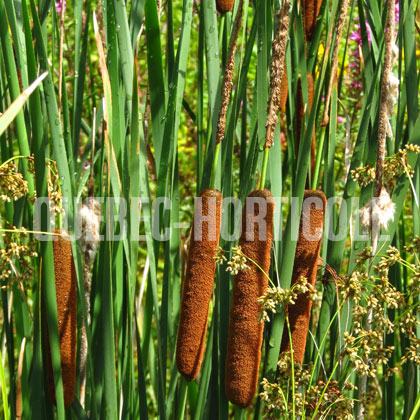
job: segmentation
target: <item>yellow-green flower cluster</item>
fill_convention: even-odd
[[[21,289],[22,291],[26,285],[30,284],[33,278],[33,271],[34,265],[30,258],[37,258],[35,242],[28,239],[28,234],[23,227],[15,232],[7,232],[2,234],[2,246],[0,249],[0,279],[2,283],[2,287],[10,287],[15,280]]]
[[[319,294],[315,287],[308,283],[307,279],[302,276],[299,280],[292,285],[291,289],[283,289],[280,287],[268,287],[266,293],[258,299],[258,303],[261,305],[260,318],[261,321],[269,321],[269,312],[276,313],[281,307],[286,311],[287,306],[295,304],[295,302],[299,294],[307,293],[310,300],[314,301],[320,299]]]
[[[294,412],[297,418],[310,418],[316,411],[318,414],[316,418],[333,418],[343,420],[350,420],[354,418],[352,412],[354,404],[352,399],[344,393],[355,388],[348,382],[341,385],[336,381],[331,380],[326,383],[320,380],[314,385],[310,383],[312,377],[313,365],[311,364],[304,368],[296,362],[292,363],[289,351],[282,353],[278,362],[278,381],[274,383],[270,383],[265,377],[261,383],[263,390],[260,395],[261,398],[264,403],[264,414],[269,418],[288,418],[288,414]],[[294,392],[290,389],[294,381]]]
[[[28,184],[21,173],[19,172],[15,161],[11,160],[4,163],[0,166],[0,201],[6,202],[10,202],[12,200],[17,200],[23,196],[28,193]]]

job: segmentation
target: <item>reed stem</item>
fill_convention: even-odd
[[[264,149],[264,155],[262,167],[261,178],[260,185],[260,189],[264,189],[265,187],[266,179],[266,175],[268,163],[269,152],[270,148],[268,148],[268,147]]]
[[[211,174],[210,189],[214,189],[216,172],[217,171],[217,167],[220,151],[220,144],[222,143],[218,143],[216,146],[215,152],[212,169]]]

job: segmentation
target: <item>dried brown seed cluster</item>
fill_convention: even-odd
[[[267,110],[266,133],[265,148],[270,148],[273,144],[274,135],[278,120],[278,116],[277,114],[282,101],[281,83],[284,83],[285,57],[289,26],[289,20],[290,2],[287,0],[283,2],[282,8],[277,13],[277,33],[272,43],[272,54],[270,68],[270,93]]]
[[[239,31],[241,22],[243,5],[243,0],[240,0],[239,6],[236,17],[232,34],[229,45],[229,51],[224,73],[224,77],[222,89],[222,100],[219,112],[218,124],[216,136],[216,144],[220,143],[223,139],[225,134],[226,118],[230,97],[233,85],[233,77],[235,65],[235,55]]]

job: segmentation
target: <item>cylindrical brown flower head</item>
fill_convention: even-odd
[[[269,190],[255,190],[248,195],[242,215],[242,232],[239,242],[243,254],[255,262],[247,261],[248,269],[242,270],[235,276],[234,280],[228,337],[226,365],[225,386],[227,396],[230,401],[240,407],[245,407],[250,405],[256,392],[257,386],[263,336],[264,323],[259,320],[260,305],[257,299],[266,293],[270,263],[270,256],[273,237],[273,225],[274,201]],[[264,273],[260,269],[256,264],[260,266]]]
[[[216,7],[218,12],[223,14],[224,13],[231,11],[234,5],[234,0],[216,0]]]
[[[286,109],[286,105],[288,97],[288,80],[286,63],[284,64],[284,68],[283,75],[281,84],[280,103],[280,111],[285,113]]]
[[[68,237],[68,232],[64,230],[61,231],[62,236],[57,236],[53,244],[54,266],[55,276],[57,307],[58,328],[60,347],[64,402],[66,407],[71,405],[74,398],[76,382],[76,340],[77,318],[77,301],[76,286],[77,280],[72,253],[71,242]],[[55,388],[52,367],[48,330],[47,327],[47,359],[46,363],[48,390],[52,402],[56,404]],[[54,233],[61,233],[58,229]]]
[[[200,369],[204,352],[210,299],[213,291],[214,276],[216,265],[215,256],[219,241],[220,228],[221,224],[222,196],[220,191],[212,189],[206,189],[200,195],[201,201],[196,202],[191,241],[189,249],[186,273],[183,283],[182,297],[176,354],[176,361],[179,372],[189,381],[195,379]]]
[[[322,0],[303,0],[303,11],[304,25],[306,40],[311,41],[313,37],[315,31],[317,19],[321,8]]]
[[[326,197],[322,191],[306,190],[304,196],[299,232],[294,264],[292,280],[292,285],[299,280],[302,276],[306,278],[309,284],[315,286],[316,277],[323,234],[325,207],[326,209]],[[308,299],[307,294],[299,294],[294,305],[288,305],[288,312],[292,342],[293,352],[295,361],[302,364],[304,356],[311,313],[312,301]],[[281,351],[290,351],[289,332],[285,324],[282,340]]]
[[[306,104],[304,103],[302,89],[301,78],[299,78],[298,82],[296,102],[296,136],[295,138],[296,156],[298,156],[299,146],[302,126],[306,113],[308,116],[311,111],[314,97],[314,82],[312,74],[308,73],[307,76],[308,98],[308,103]],[[312,136],[311,151],[311,174],[313,175],[315,167],[315,127],[314,127]]]

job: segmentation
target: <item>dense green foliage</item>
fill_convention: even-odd
[[[372,228],[361,237],[360,209],[370,205],[374,189],[380,130],[381,88],[386,50],[386,27],[389,0],[350,0],[341,38],[337,39],[337,23],[345,0],[323,0],[312,41],[305,41],[302,1],[292,1],[286,57],[289,99],[276,130],[267,166],[263,163],[268,101],[270,93],[270,62],[280,0],[243,0],[243,15],[235,58],[234,81],[220,153],[215,153],[222,81],[239,0],[231,13],[219,15],[214,0],[120,0],[52,2],[48,0],[0,0],[0,213],[1,350],[0,379],[4,419],[166,419],[331,418],[420,419],[420,270],[419,266],[420,126],[418,97],[419,3],[408,0],[397,1],[393,74],[394,91],[388,94],[389,123],[383,181],[395,207],[390,221],[372,250]],[[276,202],[274,244],[271,251],[270,288],[261,301],[266,312],[258,391],[251,406],[242,410],[228,402],[224,387],[226,350],[233,277],[226,262],[218,261],[209,315],[206,351],[198,379],[187,383],[176,370],[175,353],[183,277],[185,270],[195,195],[211,185],[213,168],[214,185],[226,197],[245,198],[254,188],[261,188],[261,175],[266,168],[265,183],[275,197],[299,197],[297,209],[287,200]],[[317,286],[314,303],[303,368],[279,352],[284,327],[287,332],[287,306],[297,289],[290,290],[300,209],[307,179],[311,187],[338,201],[327,209]],[[60,346],[52,241],[37,241],[40,232],[51,232],[46,211],[34,218],[35,198],[50,197],[51,218],[70,231],[77,279],[78,312],[76,397],[70,408],[64,406],[60,358]],[[89,197],[103,197],[100,231],[107,239],[97,243],[91,255],[77,235],[78,200]],[[300,139],[296,139],[296,99],[299,77],[303,88],[303,101],[307,103],[307,73],[314,75],[314,99],[310,113],[306,107]],[[47,397],[46,340],[50,342],[57,406]],[[237,234],[241,214],[228,205],[224,210],[222,231]],[[80,394],[83,325],[86,325],[87,353],[85,398]],[[228,240],[226,233],[219,242],[229,260],[235,254],[237,239]],[[314,172],[310,166],[310,147],[313,130],[317,136]],[[122,211],[127,202],[124,222],[106,223],[114,213]],[[335,45],[339,46],[337,77],[332,77]],[[331,95],[327,124],[322,124],[329,87]],[[168,197],[170,205],[155,205],[158,197]],[[106,205],[107,197],[119,197],[112,207]],[[157,238],[169,228],[169,241]],[[122,239],[113,237],[125,229]]]

